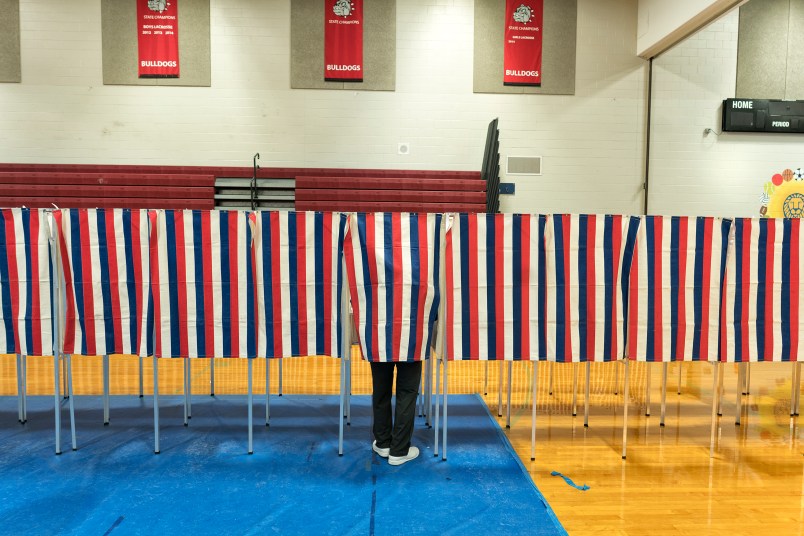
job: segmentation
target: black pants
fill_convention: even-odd
[[[380,363],[371,362],[371,366],[373,385],[373,394],[372,399],[374,419],[373,432],[378,448],[390,448],[390,456],[402,456],[407,455],[413,430],[416,406],[422,368],[422,362]],[[392,417],[391,402],[393,378],[395,366],[397,370],[396,387],[396,403],[394,420],[392,425]]]

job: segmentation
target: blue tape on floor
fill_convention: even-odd
[[[119,526],[124,521],[124,517],[120,516],[109,529],[105,532],[103,536],[107,536],[112,533],[113,530]]]
[[[159,533],[214,534],[374,534],[378,536],[406,534],[567,534],[524,470],[479,398],[472,396],[450,396],[449,462],[432,455],[432,431],[418,418],[412,442],[422,450],[419,458],[401,466],[392,466],[372,452],[370,396],[352,397],[352,425],[345,428],[344,456],[337,456],[339,399],[335,396],[294,396],[272,397],[270,429],[259,418],[254,421],[254,455],[247,455],[247,405],[245,396],[194,397],[190,427],[183,427],[183,396],[165,396],[160,399],[161,455],[153,455],[153,412],[152,397],[112,396],[110,426],[103,426],[101,397],[75,396],[79,451],[70,451],[68,412],[63,410],[62,456],[53,455],[53,397],[30,397],[28,424],[18,424],[16,398],[0,396],[0,525],[2,534],[155,534]]]
[[[570,478],[557,471],[552,471],[550,476],[558,476],[564,479],[567,484],[579,490],[585,491],[591,488],[585,484],[581,486],[575,484]]]

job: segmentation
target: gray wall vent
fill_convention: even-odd
[[[540,156],[531,157],[507,156],[506,175],[542,175],[542,157]]]

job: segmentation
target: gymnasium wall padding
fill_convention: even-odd
[[[7,82],[18,83],[22,81],[21,76],[20,28],[19,0],[0,0],[0,12],[2,16],[0,20],[0,82]]]
[[[363,81],[359,83],[331,82],[324,81],[324,19],[326,11],[332,3],[321,0],[293,0],[290,4],[291,45],[290,50],[290,86],[295,89],[325,89],[395,91],[396,85],[396,0],[368,0],[364,3],[363,56]]]
[[[475,93],[550,94],[575,95],[577,15],[577,0],[544,0],[543,50],[542,65],[542,82],[540,87],[508,86],[503,85],[503,54],[505,19],[505,2],[501,0],[474,0],[474,40],[473,71],[474,75],[473,88]]]
[[[109,85],[174,86],[192,86],[207,87],[211,86],[211,47],[210,24],[210,0],[178,0],[178,36],[180,78],[138,78],[138,59],[137,12],[136,3],[128,0],[104,0],[101,5],[103,84]]]

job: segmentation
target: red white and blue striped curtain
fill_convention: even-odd
[[[723,350],[721,360],[731,362],[773,361],[778,362],[804,360],[804,325],[801,321],[801,312],[804,305],[804,283],[800,280],[804,270],[804,243],[801,237],[801,219],[779,219],[739,218],[734,220],[733,243],[728,259],[724,308]]]
[[[342,347],[342,314],[341,301],[344,290],[343,257],[343,245],[347,219],[345,214],[306,212],[266,212],[253,213],[256,239],[255,254],[258,303],[259,331],[257,357],[279,358],[295,356],[322,355],[341,357]]]
[[[445,277],[446,281],[446,357],[451,360],[537,360],[546,356],[543,325],[540,321],[544,311],[544,288],[540,283],[540,276],[544,275],[545,252],[543,239],[546,217],[526,214],[459,214],[453,217],[452,224],[446,235]]]
[[[440,264],[443,260],[445,224],[443,214],[377,213],[357,213],[350,216],[348,231],[344,246],[354,320],[363,357],[371,362],[418,361],[429,358],[440,299]]]
[[[624,285],[626,285],[640,218],[615,215],[565,215],[549,215],[545,229],[547,304],[546,309],[547,359],[563,362],[606,361],[618,360],[624,357],[625,299]]]
[[[156,357],[256,357],[256,310],[252,255],[252,232],[246,211],[159,210],[150,212],[151,226],[151,275],[156,323]]]
[[[653,362],[686,361],[718,361],[720,314],[729,232],[731,221],[713,217],[659,216],[644,216],[642,220],[630,277],[628,317],[628,357],[633,360]]]
[[[153,354],[153,321],[149,282],[148,229],[147,211],[122,209],[68,209],[53,212],[58,231],[61,265],[64,277],[65,303],[65,318],[63,351],[68,354],[90,355],[127,354],[146,356]]]
[[[53,355],[51,283],[51,260],[48,242],[48,221],[44,210],[16,209],[0,209],[0,353],[30,355]]]

